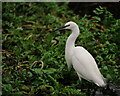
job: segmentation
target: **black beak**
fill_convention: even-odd
[[[57,29],[53,30],[53,32],[58,31],[56,30],[61,30],[71,25],[65,25],[67,26],[63,26]]]

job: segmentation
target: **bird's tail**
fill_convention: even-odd
[[[107,83],[106,80],[107,79],[102,76],[101,80],[100,78],[99,81],[95,83],[97,86],[102,87],[106,87]]]

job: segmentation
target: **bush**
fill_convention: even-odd
[[[91,85],[90,83],[83,80],[83,85],[81,86],[80,81],[73,69],[72,72],[68,72],[66,62],[64,56],[64,51],[66,40],[70,33],[64,30],[66,32],[60,31],[52,32],[52,30],[59,27],[63,25],[68,21],[73,21],[77,23],[80,27],[81,33],[77,39],[76,44],[84,47],[93,55],[97,62],[101,72],[109,81],[116,82],[120,82],[120,71],[118,70],[119,66],[119,56],[120,58],[119,44],[120,44],[119,40],[120,32],[119,34],[120,26],[120,20],[114,18],[112,14],[102,7],[97,8],[92,12],[96,12],[96,16],[92,16],[86,15],[82,17],[73,13],[73,11],[68,9],[68,3],[58,3],[54,2],[44,3],[41,2],[37,3],[27,3],[3,3],[3,26],[2,24],[3,30],[3,66],[2,64],[3,72],[3,95],[31,95],[54,96],[81,96],[87,94],[86,88],[91,89]]]

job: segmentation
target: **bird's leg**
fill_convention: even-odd
[[[81,77],[79,73],[77,71],[77,74],[79,78],[80,82],[81,81]]]

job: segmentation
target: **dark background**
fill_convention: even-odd
[[[105,7],[106,7],[108,11],[109,11],[113,14],[115,18],[120,18],[120,2],[114,2],[116,3],[110,2],[71,2],[70,4],[69,2],[69,7],[72,11],[73,9],[75,13],[80,15],[83,16],[85,15],[83,14],[95,15],[92,11],[96,8],[100,6]]]

